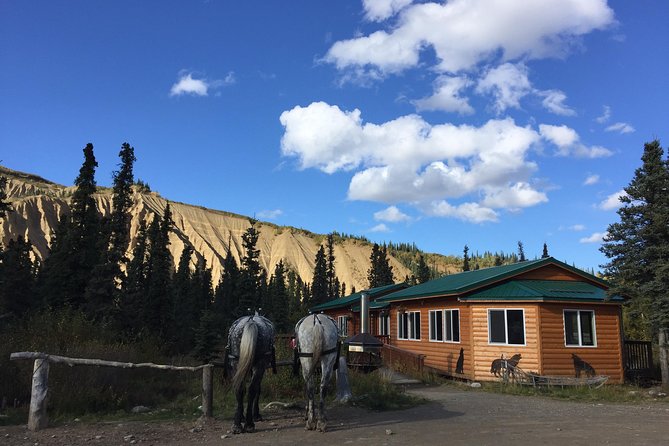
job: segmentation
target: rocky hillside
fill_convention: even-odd
[[[13,209],[1,223],[0,240],[5,246],[9,239],[21,235],[29,239],[34,246],[36,256],[41,259],[48,253],[48,247],[60,215],[69,212],[69,204],[74,188],[59,185],[34,175],[14,171],[0,166],[0,174],[8,178],[7,191],[8,199]],[[185,243],[191,244],[212,268],[214,281],[220,276],[222,259],[229,248],[238,261],[243,254],[242,235],[249,226],[248,217],[170,201],[176,230],[171,236],[171,251],[174,258],[178,260]],[[306,281],[311,281],[316,253],[326,236],[290,227],[284,227],[259,221],[259,238],[257,246],[261,253],[260,258],[262,266],[271,273],[279,260],[283,259],[284,263],[294,270]],[[367,275],[372,244],[362,240],[351,238],[343,238],[337,241],[335,248],[335,267],[340,282],[345,283],[349,291],[353,285],[358,291],[367,287]],[[155,192],[144,193],[136,190],[133,197],[130,252],[141,220],[148,222],[156,215],[162,215],[168,201]],[[458,267],[449,263],[447,258],[432,254],[428,258],[431,266],[442,272],[454,272]],[[100,188],[97,194],[98,207],[103,214],[108,214],[111,209],[112,197],[111,190]],[[390,260],[396,280],[402,280],[412,271],[392,256]]]

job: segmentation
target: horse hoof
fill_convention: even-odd
[[[231,433],[236,434],[240,434],[244,431],[243,430],[241,425],[233,425],[231,429]]]
[[[316,424],[308,421],[306,424],[305,429],[306,430],[315,430],[316,428]]]
[[[326,430],[327,424],[328,423],[319,421],[317,424],[317,427],[318,431],[323,432],[327,431]]]
[[[261,415],[257,415],[253,417],[254,422],[259,422],[264,421],[263,417]]]

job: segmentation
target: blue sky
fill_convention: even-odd
[[[665,1],[541,0],[414,2],[407,0],[321,1],[0,1],[0,158],[5,166],[71,185],[79,170],[84,145],[92,141],[99,164],[97,183],[109,186],[121,143],[133,144],[138,159],[134,174],[168,199],[251,216],[320,233],[335,231],[365,236],[374,241],[414,242],[424,251],[460,255],[465,244],[473,251],[514,251],[520,239],[529,258],[540,255],[544,241],[554,257],[590,269],[606,262],[598,249],[607,225],[617,220],[615,197],[631,179],[646,142],[658,137],[667,146],[669,3]]]

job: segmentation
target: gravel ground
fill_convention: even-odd
[[[216,419],[203,424],[191,422],[154,422],[74,423],[50,428],[37,432],[28,432],[25,426],[0,427],[0,445],[167,445],[236,445],[261,444],[282,445],[309,444],[422,445],[565,445],[669,445],[669,402],[650,402],[642,404],[599,404],[571,402],[538,397],[515,396],[490,393],[479,390],[467,390],[451,385],[434,387],[411,387],[408,391],[430,402],[408,410],[385,412],[372,412],[348,406],[331,406],[328,411],[330,421],[328,433],[305,431],[301,410],[274,408],[262,411],[265,421],[257,423],[255,433],[231,435],[228,431],[232,421]]]

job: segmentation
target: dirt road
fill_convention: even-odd
[[[301,410],[271,409],[263,411],[266,421],[258,423],[256,434],[229,435],[230,420],[214,420],[201,426],[191,422],[143,422],[81,424],[77,423],[51,428],[36,433],[27,431],[24,426],[0,427],[0,445],[163,445],[247,445],[251,444],[294,445],[362,444],[369,445],[515,445],[669,445],[669,404],[657,402],[641,404],[600,404],[568,402],[536,397],[522,397],[467,390],[450,385],[435,387],[415,387],[408,391],[425,398],[430,402],[408,410],[389,412],[371,412],[357,408],[334,406],[329,409],[330,428],[327,433],[304,431]]]

